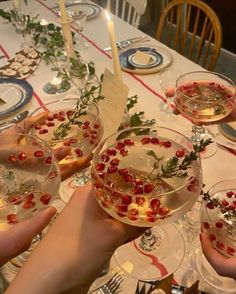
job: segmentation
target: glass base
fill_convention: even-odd
[[[130,276],[140,280],[147,281],[160,280],[175,272],[181,264],[183,260],[185,252],[185,243],[182,234],[175,224],[167,224],[159,227],[155,227],[151,228],[152,231],[156,236],[157,241],[151,251],[142,249],[140,246],[142,236],[137,239],[122,246],[117,249],[114,255],[116,262],[121,269]]]
[[[160,120],[167,122],[174,121],[176,120],[176,116],[173,112],[173,110],[171,106],[169,106],[164,102],[162,102],[161,107],[161,111],[159,116]]]
[[[208,262],[202,252],[201,249],[197,249],[195,257],[195,261],[197,270],[199,273],[202,279],[215,290],[214,293],[225,294],[231,294],[236,293],[236,281],[233,279],[225,277],[219,276],[216,272]]]
[[[49,81],[43,88],[44,92],[51,95],[60,94],[65,92],[69,90],[70,88],[70,83],[67,81],[63,81],[60,86],[61,87],[57,87],[53,86]]]

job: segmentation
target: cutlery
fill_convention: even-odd
[[[149,41],[148,36],[139,36],[141,37],[137,37],[131,38],[121,41],[116,42],[118,49],[123,49],[128,47],[133,44]],[[110,51],[111,49],[111,47],[108,47],[103,49],[105,51]]]
[[[19,122],[23,120],[28,116],[29,112],[30,111],[25,111],[17,115],[11,120],[4,122],[0,123],[0,129],[1,131]]]
[[[117,289],[119,288],[121,283],[123,280],[122,274],[116,273],[107,283],[100,287],[96,293],[97,294],[112,294],[116,293]]]

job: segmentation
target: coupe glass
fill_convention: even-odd
[[[218,73],[205,71],[198,71],[194,72],[190,72],[182,75],[176,81],[175,104],[178,110],[194,122],[192,129],[192,142],[195,144],[199,144],[201,138],[212,137],[202,125],[202,124],[216,122],[221,120],[227,116],[232,111],[235,100],[235,86],[232,80]],[[216,142],[207,147],[205,151],[201,155],[203,159],[211,156],[216,152]]]
[[[6,230],[15,224],[31,217],[50,204],[56,198],[60,185],[60,173],[59,166],[48,144],[35,136],[27,135],[23,133],[8,133],[0,133],[1,142],[0,153],[0,230]],[[22,264],[27,256],[23,254],[9,262],[8,266],[12,271],[16,272]]]
[[[48,112],[43,120],[32,127],[30,132],[49,143],[52,148],[57,148],[63,146],[71,147],[71,154],[58,163],[62,165],[74,162],[80,162],[91,156],[93,151],[101,140],[103,133],[103,127],[99,117],[99,110],[95,104],[91,104],[84,108],[78,99],[72,99],[58,100],[47,104],[35,110],[31,115],[36,115],[46,111]],[[60,189],[60,197],[66,202],[68,201],[76,187],[86,184],[90,180],[90,176],[87,174],[85,169],[84,171],[76,173],[73,179],[69,178],[62,183]]]
[[[184,240],[174,221],[186,213],[194,204],[200,194],[202,183],[201,163],[198,158],[192,162],[187,170],[186,177],[173,176],[168,177],[165,171],[176,160],[180,163],[192,151],[189,147],[189,140],[179,133],[168,128],[158,127],[152,128],[144,127],[125,129],[112,135],[99,144],[95,151],[92,163],[92,182],[97,201],[108,214],[120,221],[134,226],[147,227],[146,233],[134,241],[120,247],[115,253],[115,258],[119,266],[130,275],[141,280],[154,280],[163,278],[177,270],[183,259],[185,250]]]
[[[227,257],[236,257],[236,201],[235,203],[236,195],[236,178],[232,179],[223,180],[217,183],[210,188],[209,193],[211,201],[204,201],[201,208],[200,217],[201,228],[206,233],[212,244],[212,245],[218,252]],[[203,255],[199,248],[196,255],[196,262],[197,268],[202,278],[215,289],[220,293],[236,293],[236,280],[220,276],[214,270]]]

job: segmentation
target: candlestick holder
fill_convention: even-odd
[[[43,88],[44,92],[51,95],[55,95],[63,93],[69,90],[71,86],[70,87],[70,83],[66,80],[63,80],[59,77],[54,77],[50,82],[46,83],[46,84]]]

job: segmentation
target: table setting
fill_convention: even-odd
[[[77,187],[92,183],[95,199],[110,216],[124,223],[147,228],[141,237],[118,248],[104,272],[92,285],[88,293],[133,293],[137,294],[190,293],[227,294],[236,292],[236,280],[218,276],[205,259],[200,246],[199,235],[201,229],[208,234],[213,246],[222,254],[229,257],[235,256],[236,244],[235,238],[236,184],[234,168],[236,160],[236,122],[220,122],[230,114],[235,103],[235,85],[228,77],[215,73],[210,73],[178,53],[115,16],[109,11],[90,1],[36,0],[24,5],[23,1],[15,0],[0,3],[1,34],[0,53],[0,137],[16,125],[23,126],[25,118],[40,117],[35,123],[30,125],[20,141],[22,150],[7,155],[7,164],[0,162],[6,187],[15,190],[10,179],[25,177],[27,188],[16,191],[21,197],[11,198],[13,191],[6,197],[17,210],[6,214],[4,206],[0,206],[0,218],[7,217],[0,224],[10,226],[25,218],[29,218],[45,205],[54,204],[60,213]],[[84,166],[82,171],[61,182],[58,178],[59,166],[69,163],[84,162],[92,159],[91,163]],[[20,174],[15,168],[27,163],[28,156],[40,163],[44,162],[44,166],[36,165],[31,176]],[[17,30],[15,14],[27,17],[26,31],[31,40],[29,46],[25,36]],[[58,162],[51,151],[59,147],[71,148],[70,154]],[[4,265],[0,270],[4,281],[10,284],[16,273]],[[166,94],[171,87],[177,88],[172,98]],[[19,139],[9,137],[5,147]],[[199,137],[195,139],[191,132],[195,126]],[[199,122],[205,124],[206,133],[200,130]],[[16,173],[13,178],[11,172],[6,177],[7,169]],[[175,107],[180,111],[178,115],[172,113]],[[85,13],[85,23],[79,23]],[[21,208],[28,209],[26,214]],[[4,139],[0,151],[4,146]]]

